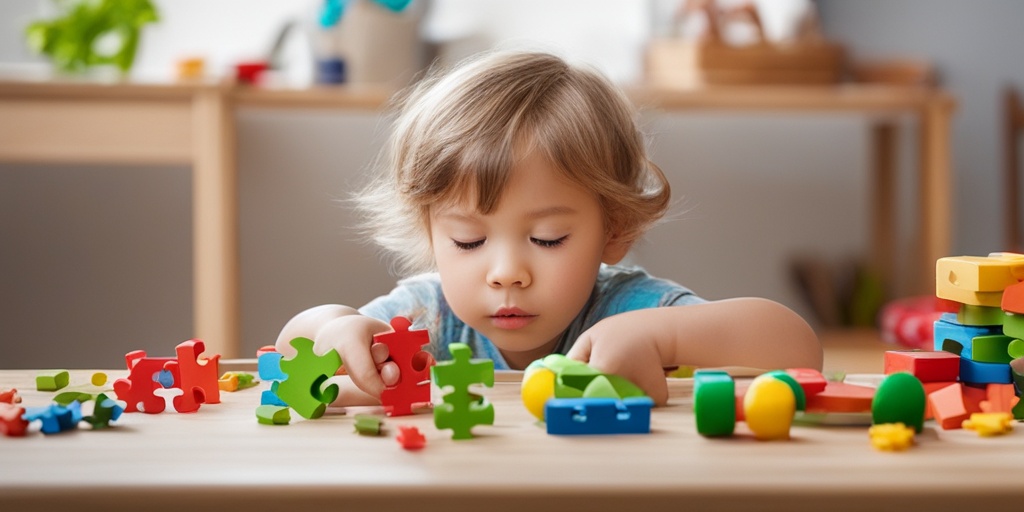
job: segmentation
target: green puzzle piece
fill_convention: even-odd
[[[484,397],[470,393],[468,389],[471,384],[481,384],[490,387],[494,384],[494,366],[492,360],[471,360],[472,351],[468,345],[461,343],[451,343],[448,348],[454,360],[450,361],[438,362],[431,370],[432,381],[443,391],[447,388],[452,388],[451,392],[443,396],[443,403],[435,406],[434,411],[435,426],[439,429],[449,429],[453,431],[452,439],[458,440],[472,438],[471,428],[476,425],[492,425],[494,420],[494,406]]]
[[[305,419],[313,419],[321,417],[329,404],[337,398],[340,389],[334,383],[322,389],[323,384],[336,373],[342,364],[341,358],[334,348],[322,356],[318,356],[313,352],[314,340],[300,337],[290,341],[291,346],[297,350],[297,354],[291,359],[282,359],[280,363],[281,371],[288,376],[274,387],[278,397]]]

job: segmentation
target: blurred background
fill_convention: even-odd
[[[161,355],[192,335],[191,176],[188,167],[0,163],[0,368],[119,367],[122,353],[139,348]],[[831,278],[841,283],[868,258],[870,134],[863,115],[644,110],[641,118],[653,158],[672,179],[676,204],[670,220],[653,230],[629,258],[657,275],[676,280],[710,299],[761,295],[788,304],[824,330],[825,326],[795,275],[796,262],[810,261],[832,270]],[[645,55],[652,40],[706,35],[699,11],[680,19],[681,2],[673,0],[416,0],[400,9],[367,0],[344,2],[344,12],[325,28],[325,2],[273,0],[153,0],[160,19],[144,27],[128,79],[143,82],[175,81],[184,59],[201,59],[206,78],[231,77],[238,62],[266,59],[272,49],[278,68],[264,76],[260,86],[301,89],[318,80],[317,61],[327,53],[344,57],[348,83],[399,87],[434,59],[448,63],[492,47],[521,47],[551,51],[573,62],[595,66],[624,88],[645,86]],[[385,262],[350,229],[354,217],[342,200],[358,184],[386,137],[389,121],[381,112],[250,107],[236,109],[239,195],[242,356],[252,357],[258,347],[273,343],[280,328],[295,312],[326,302],[358,306],[390,290],[396,279]],[[783,45],[798,37],[807,13],[816,13],[820,36],[842,47],[849,61],[891,60],[922,64],[930,81],[950,93],[958,102],[952,125],[953,212],[951,253],[979,255],[1007,249],[1004,234],[1002,94],[1006,85],[1024,84],[1024,68],[1014,50],[1024,45],[1024,3],[1007,0],[818,0],[767,0],[755,2],[768,41]],[[58,15],[57,5],[48,0],[5,0],[0,3],[0,73],[4,76],[49,76],[51,61],[29,49],[25,29],[34,21]],[[899,119],[899,251],[911,251],[917,150],[912,119]],[[750,42],[752,29],[741,27],[721,34],[730,44]],[[887,300],[907,293],[897,287]]]

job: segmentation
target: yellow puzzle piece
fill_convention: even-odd
[[[868,431],[871,444],[877,449],[884,451],[903,451],[909,448],[914,442],[915,430],[901,423],[882,423],[871,426]]]
[[[969,420],[964,420],[962,424],[962,428],[976,431],[979,436],[987,437],[1005,434],[1013,430],[1013,417],[1010,413],[1004,412],[997,412],[995,413],[972,413]]]

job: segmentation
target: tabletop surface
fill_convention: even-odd
[[[670,403],[652,412],[652,434],[612,436],[551,436],[522,406],[514,373],[482,391],[495,406],[495,425],[476,427],[474,440],[452,441],[449,432],[435,429],[430,411],[385,420],[386,435],[368,438],[354,433],[355,412],[381,413],[379,408],[330,409],[322,419],[304,420],[293,414],[290,426],[258,425],[254,412],[265,385],[222,395],[222,403],[203,405],[197,413],[124,414],[112,430],[82,430],[47,436],[34,432],[23,438],[0,438],[0,501],[26,507],[84,506],[107,509],[136,508],[142,500],[148,509],[180,509],[184,506],[252,506],[345,504],[354,508],[440,510],[476,502],[494,510],[561,509],[610,510],[676,504],[700,505],[698,509],[835,510],[927,505],[930,510],[1017,503],[1024,499],[1024,428],[1004,436],[980,439],[973,431],[943,430],[929,422],[913,448],[903,453],[880,452],[870,447],[865,426],[793,426],[789,441],[759,442],[741,422],[732,438],[708,439],[696,434],[691,398],[692,380],[670,379]],[[27,406],[45,405],[55,393],[35,391],[33,370],[0,371],[0,389],[17,388]],[[428,441],[423,451],[406,451],[394,440],[398,425],[417,425]],[[93,371],[71,370],[71,385],[87,387]],[[112,371],[107,385],[127,372]]]

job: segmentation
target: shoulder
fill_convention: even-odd
[[[359,309],[360,314],[386,321],[395,316],[405,316],[412,319],[428,318],[436,315],[443,300],[439,275],[435,273],[425,273],[401,280],[388,294],[376,298]]]
[[[690,289],[671,280],[654,277],[641,267],[634,266],[630,267],[610,265],[603,265],[600,269],[596,285],[597,295],[605,297],[625,310],[688,304],[706,302]]]

